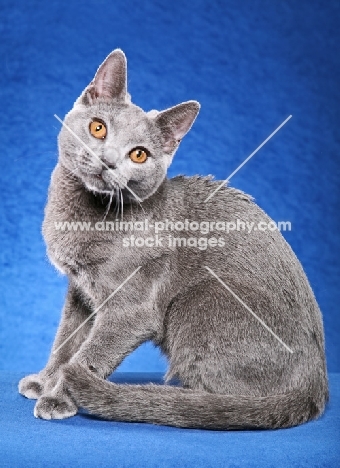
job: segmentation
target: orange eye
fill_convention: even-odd
[[[105,124],[103,122],[96,120],[95,120],[91,122],[89,128],[91,135],[99,139],[103,139],[106,137],[107,131]]]
[[[136,163],[144,163],[146,160],[148,156],[147,152],[144,149],[140,148],[136,148],[129,153],[129,156],[132,161]]]

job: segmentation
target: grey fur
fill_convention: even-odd
[[[166,244],[150,247],[123,247],[123,238],[132,234],[121,231],[61,231],[54,228],[57,221],[114,221],[118,215],[125,221],[184,221],[239,220],[251,222],[269,222],[270,218],[244,193],[229,187],[220,190],[205,204],[204,199],[220,184],[208,177],[177,177],[167,180],[166,172],[180,141],[190,128],[199,110],[199,104],[193,100],[162,112],[146,113],[131,103],[126,90],[126,63],[124,54],[118,50],[111,53],[65,119],[66,124],[105,162],[105,166],[91,154],[64,128],[60,132],[59,143],[60,158],[52,176],[43,226],[43,232],[50,261],[69,278],[69,288],[59,327],[47,367],[38,374],[26,377],[19,383],[19,392],[29,398],[38,398],[34,412],[35,416],[47,419],[68,417],[76,414],[79,405],[104,418],[125,421],[142,421],[175,426],[220,429],[289,427],[317,417],[323,412],[328,395],[322,320],[320,312],[302,267],[289,246],[278,231],[230,231],[223,247],[201,248],[176,247]],[[147,340],[153,341],[169,359],[166,381],[177,376],[183,387],[149,385],[141,386],[117,385],[104,381],[130,352]],[[291,355],[203,266],[209,267],[294,351]],[[122,289],[99,310],[67,343],[54,353],[78,326],[140,265],[139,270]],[[104,120],[109,131],[105,140],[96,140],[89,132],[89,124],[94,117]],[[141,146],[147,148],[151,155],[144,164],[133,163],[128,156],[130,149]],[[126,188],[126,184],[144,201],[139,204]],[[145,239],[151,232],[139,231],[138,236]],[[182,231],[179,236],[188,239],[192,232]],[[221,233],[213,233],[218,240]]]

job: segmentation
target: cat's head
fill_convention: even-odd
[[[195,101],[185,102],[162,112],[152,111],[147,113],[132,103],[127,92],[126,61],[124,53],[120,50],[115,50],[105,60],[99,68],[92,82],[88,85],[65,118],[63,127],[59,136],[60,163],[77,176],[88,190],[101,193],[110,193],[122,189],[130,199],[134,193],[141,200],[146,199],[155,192],[164,179],[169,166],[181,140],[191,127],[199,111],[200,105]]]

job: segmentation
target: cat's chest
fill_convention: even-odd
[[[82,199],[72,203],[68,200],[59,196],[57,200],[50,199],[46,207],[42,230],[47,249],[47,253],[50,260],[58,270],[67,275],[74,275],[78,276],[87,272],[91,275],[107,262],[110,257],[115,243],[114,233],[101,231],[96,229],[96,224],[101,218],[100,214],[94,212],[89,208],[82,206]]]
[[[113,239],[106,236],[99,235],[96,231],[83,231],[79,228],[80,224],[73,224],[66,221],[60,222],[56,221],[51,224],[47,218],[43,225],[43,232],[47,247],[47,251],[50,261],[63,273],[69,275],[78,275],[87,271],[91,272],[107,262]],[[81,221],[82,226],[91,222]]]

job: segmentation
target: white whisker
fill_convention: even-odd
[[[108,201],[106,209],[103,220],[101,221],[105,221],[105,220],[110,210],[112,202],[113,196],[114,191],[112,190],[109,195],[109,201]]]
[[[119,188],[120,195],[121,207],[121,220],[123,220],[123,210],[124,212],[123,203],[123,194],[121,189]]]

